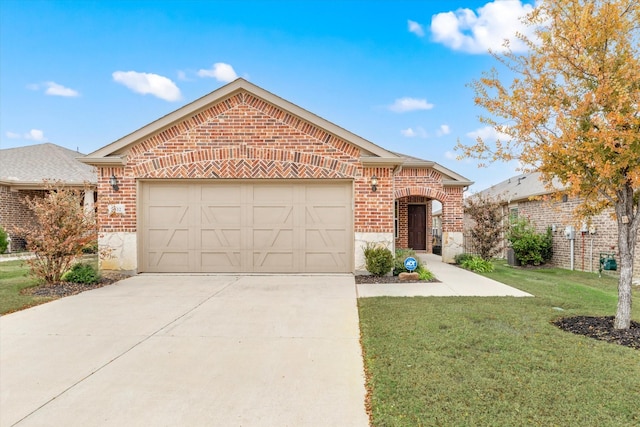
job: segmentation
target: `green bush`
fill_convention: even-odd
[[[396,276],[403,272],[408,272],[404,265],[404,261],[407,257],[411,257],[415,258],[418,264],[418,270],[422,265],[421,261],[419,257],[417,257],[416,252],[412,249],[396,249],[393,270],[393,275]]]
[[[463,253],[455,255],[454,260],[455,264],[458,265],[462,265],[463,262],[470,259],[474,257],[474,255],[467,253]]]
[[[7,250],[9,242],[7,233],[1,226],[0,229],[0,254],[3,254]]]
[[[434,277],[433,273],[429,270],[423,265],[420,265],[416,271],[414,271],[418,273],[419,277],[420,280],[429,281],[433,279]]]
[[[65,281],[76,283],[90,284],[98,282],[99,278],[99,275],[92,265],[79,263],[74,265],[68,272],[63,275],[62,280]]]
[[[385,275],[391,271],[394,265],[394,259],[391,251],[383,245],[374,243],[367,243],[364,249],[364,253],[367,271],[376,276],[381,276]]]
[[[86,244],[82,249],[82,253],[87,254],[97,254],[98,252],[98,243],[97,239],[93,241]]]
[[[552,233],[549,227],[545,234],[537,233],[530,221],[524,218],[517,218],[512,224],[507,236],[516,257],[523,265],[531,264],[534,265],[539,265],[550,259],[552,255]]]
[[[481,273],[486,273],[494,271],[494,265],[489,261],[484,259],[479,256],[473,256],[463,260],[460,265],[463,268],[476,272]]]

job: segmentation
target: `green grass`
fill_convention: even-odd
[[[0,262],[0,315],[9,313],[51,301],[56,298],[46,297],[40,297],[29,295],[22,295],[21,290],[28,288],[38,286],[39,284],[38,280],[29,274],[29,268],[26,262],[22,260],[12,261]],[[97,269],[98,265],[97,255],[84,255],[81,261],[92,265]]]
[[[5,262],[0,262],[0,315],[9,313],[46,302],[51,300],[51,298],[36,297],[28,295],[22,295],[21,291],[26,288],[33,287],[38,285],[38,281],[29,275],[29,269],[27,265],[24,261],[7,261]]]
[[[640,425],[640,351],[564,332],[549,323],[559,317],[577,315],[613,315],[615,311],[617,282],[615,278],[558,269],[515,269],[498,262],[495,272],[484,275],[534,294],[535,298],[495,297],[370,298],[358,300],[373,426],[623,426]],[[632,315],[636,321],[640,318],[640,311],[637,303]],[[637,301],[640,293],[636,290],[633,294]]]

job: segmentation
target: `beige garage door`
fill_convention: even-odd
[[[342,181],[262,181],[143,181],[141,187],[140,220],[141,272],[352,272],[353,240],[352,183]]]

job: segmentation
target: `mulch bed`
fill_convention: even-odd
[[[87,284],[67,282],[61,282],[51,285],[40,285],[40,286],[23,289],[21,293],[28,295],[38,296],[43,297],[60,298],[77,294],[89,290],[98,288],[112,284],[129,276],[121,275],[109,275],[101,278],[98,282],[91,284]]]
[[[423,280],[419,280],[401,281],[398,276],[384,276],[362,275],[356,275],[355,280],[356,284],[367,284],[390,283],[436,283],[441,281],[434,279],[427,281]]]
[[[614,329],[614,316],[599,317],[577,316],[556,320],[553,324],[563,330],[577,334],[640,350],[640,322],[632,321],[629,330],[622,330]]]

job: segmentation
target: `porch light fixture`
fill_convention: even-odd
[[[377,190],[378,179],[374,174],[371,178],[371,187],[373,192],[376,192]]]
[[[118,183],[116,176],[112,174],[112,175],[109,180],[109,183],[112,187],[114,191],[118,191],[119,188]]]

